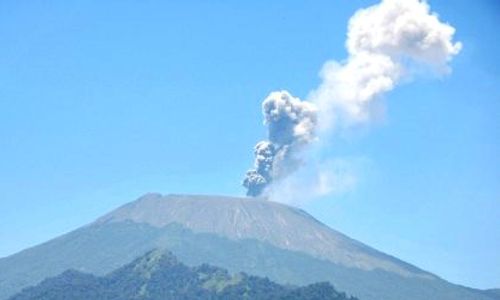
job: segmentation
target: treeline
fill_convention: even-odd
[[[71,270],[67,271],[56,277],[47,279],[35,287],[29,287],[9,300],[86,300],[90,299],[99,300],[181,300],[185,299],[228,300],[249,299],[272,300],[358,300],[335,290],[331,283],[317,283],[302,287],[294,287],[281,285],[264,278],[249,275],[242,273],[232,275],[224,269],[207,265],[203,265],[196,267],[189,267],[181,263],[169,252],[162,250],[155,250],[137,259],[131,263],[105,276],[100,277]]]

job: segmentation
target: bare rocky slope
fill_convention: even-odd
[[[434,276],[406,263],[373,249],[334,230],[324,225],[302,210],[278,203],[256,198],[242,198],[215,196],[173,195],[163,196],[159,194],[149,194],[133,202],[128,204],[97,220],[97,224],[128,221],[147,224],[160,228],[173,223],[181,224],[194,232],[216,234],[233,240],[248,239],[254,239],[265,242],[280,248],[295,251],[303,252],[344,266],[363,269],[368,271],[378,269],[395,273],[405,276],[412,276],[433,278]]]

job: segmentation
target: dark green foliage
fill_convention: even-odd
[[[293,291],[289,293],[288,297],[285,299],[289,300],[310,299],[312,300],[327,299],[337,300],[344,299],[348,299],[345,293],[340,293],[335,290],[332,285],[327,282],[320,282],[322,283],[317,283],[309,285],[304,287],[298,288]],[[354,298],[348,298],[351,299],[356,299]]]
[[[44,281],[39,288],[30,288],[13,299],[47,299],[56,300],[79,299],[98,299],[103,294],[104,288],[99,278],[95,276],[72,270],[68,270],[55,278]]]
[[[104,300],[179,300],[200,299],[209,300],[236,299],[283,300],[287,299],[320,300],[341,300],[354,299],[336,291],[329,283],[320,283],[298,288],[294,288],[277,284],[266,278],[251,276],[242,273],[231,275],[223,269],[207,265],[191,268],[177,261],[171,253],[164,251],[153,251],[104,277],[98,277],[71,270],[67,271],[56,277],[45,280],[37,286],[25,289],[17,295],[13,296],[10,300]]]
[[[223,290],[220,299],[281,299],[283,295],[287,295],[289,291],[284,287],[272,282],[266,278],[262,278],[251,276],[245,276],[241,281],[234,285],[230,285]]]

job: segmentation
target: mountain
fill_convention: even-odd
[[[491,297],[495,297],[495,299],[500,299],[500,289],[486,289],[488,290],[484,290],[484,293],[491,296]]]
[[[252,276],[242,273],[232,275],[226,270],[205,264],[197,267],[189,267],[179,262],[169,251],[154,250],[102,278],[72,270],[67,271],[56,277],[47,279],[35,287],[26,288],[20,293],[14,296],[9,300],[63,300],[67,299],[78,300],[106,300],[110,299],[131,300],[139,300],[198,299],[205,300],[242,299],[277,300],[283,299],[292,300],[296,299],[309,300],[317,299],[328,300],[357,300],[337,291],[328,283],[318,283],[296,288],[277,284],[265,278]]]
[[[68,269],[72,269],[97,275],[104,275],[130,262],[134,259],[155,248],[165,248],[170,250],[184,263],[191,266],[207,263],[228,269],[232,273],[243,272],[253,275],[265,277],[282,284],[304,285],[327,280],[340,290],[365,300],[485,300],[500,299],[493,294],[452,284],[436,276],[354,240],[324,225],[302,210],[262,199],[204,196],[148,194],[111,212],[92,223],[55,239],[0,260],[0,300],[5,299],[25,287],[36,284],[48,277],[57,275]]]
[[[130,221],[135,223],[146,224],[159,228],[174,223],[180,224],[196,233],[203,232],[216,234],[233,240],[252,239],[268,243],[279,248],[306,253],[312,256],[328,260],[345,266],[358,268],[369,271],[378,269],[395,273],[405,276],[412,276],[432,279],[432,275],[394,258],[377,251],[325,226],[304,211],[281,204],[260,199],[200,196],[191,196],[173,195],[165,198],[158,194],[151,194],[127,205],[97,220],[96,224],[106,224]]]

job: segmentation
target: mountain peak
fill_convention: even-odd
[[[308,253],[313,256],[346,266],[370,270],[379,269],[396,273],[406,276],[433,277],[430,274],[367,246],[340,233],[326,226],[301,209],[270,201],[264,198],[170,194],[164,196],[156,192],[144,195],[135,201],[125,205],[97,220],[95,224],[105,224],[117,222],[125,222],[142,223],[161,228],[170,224],[179,224],[197,233],[213,233],[233,240],[250,239],[259,240],[284,249]]]
[[[149,277],[150,274],[154,272],[159,268],[166,268],[174,266],[180,264],[176,257],[169,251],[164,249],[155,249],[148,252],[143,256],[138,258],[134,261],[131,264],[136,272],[141,274],[146,277]]]

